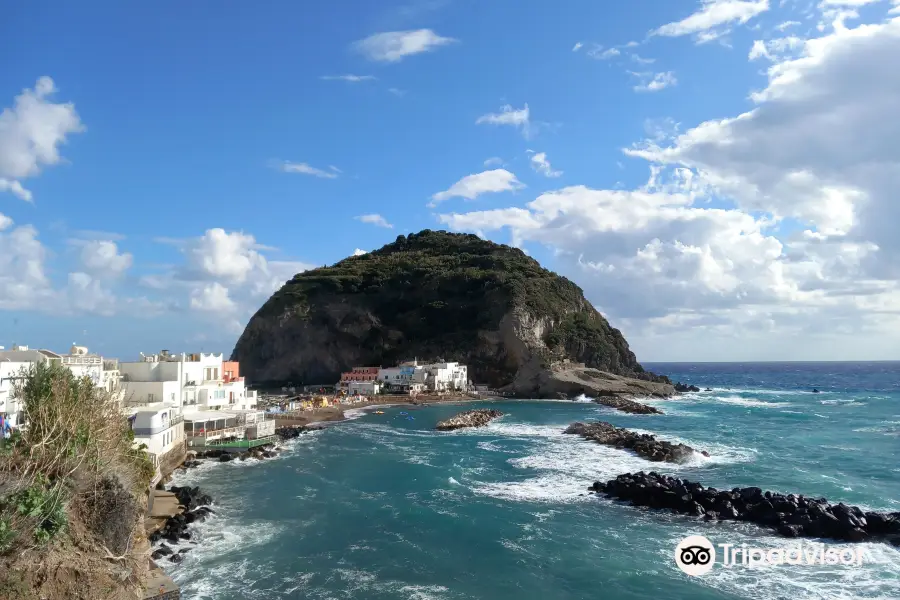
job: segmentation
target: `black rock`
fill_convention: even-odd
[[[578,435],[584,439],[622,449],[629,449],[643,457],[656,462],[684,462],[692,458],[696,450],[686,445],[657,440],[653,435],[636,433],[625,429],[616,427],[606,422],[599,421],[591,423],[576,422],[569,426],[563,433]]]
[[[859,542],[876,539],[900,545],[900,513],[863,512],[860,508],[841,503],[833,506],[824,498],[812,499],[801,495],[772,493],[755,487],[735,488],[730,491],[720,491],[713,488],[704,488],[701,484],[654,473],[622,474],[605,483],[595,481],[590,490],[638,506],[670,510],[695,517],[702,516],[707,520],[741,520],[772,528],[787,537],[806,537],[829,538],[851,542]]]

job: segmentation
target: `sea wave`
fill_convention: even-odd
[[[746,398],[739,396],[713,396],[709,399],[722,403],[740,406],[758,408],[774,408],[790,406],[790,402],[767,401],[756,398]]]
[[[471,481],[472,493],[505,500],[541,502],[582,502],[592,499],[586,492],[588,485],[597,480],[609,480],[622,473],[660,468],[660,463],[649,461],[630,452],[584,440],[577,436],[563,433],[563,427],[514,423],[490,425],[493,433],[502,433],[515,439],[532,438],[536,444],[525,456],[510,458],[506,462],[517,469],[535,471],[537,476],[510,481]],[[688,470],[714,463],[742,462],[754,459],[754,450],[742,448],[734,448],[718,444],[710,444],[710,452],[716,454],[708,458],[698,454],[695,459],[683,464],[665,464],[668,471]]]

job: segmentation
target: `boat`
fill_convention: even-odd
[[[385,414],[384,411],[378,410],[374,412],[376,413],[374,414]]]

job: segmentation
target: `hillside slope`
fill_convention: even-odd
[[[357,365],[387,365],[414,358],[459,361],[469,365],[472,380],[499,388],[513,384],[518,373],[527,371],[533,379],[533,372],[565,359],[614,374],[667,384],[669,380],[644,372],[621,333],[607,322],[584,297],[582,290],[569,280],[547,270],[518,249],[486,241],[471,235],[426,230],[397,240],[369,254],[347,258],[334,265],[300,273],[282,287],[253,316],[236,345],[232,358],[241,362],[241,371],[254,383],[330,383],[338,380],[340,372]]]

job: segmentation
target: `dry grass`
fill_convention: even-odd
[[[142,451],[133,449],[133,436],[117,405],[104,390],[95,387],[88,378],[75,378],[65,367],[37,365],[14,390],[23,402],[26,428],[0,444],[0,569],[14,569],[17,563],[27,561],[34,565],[59,564],[58,553],[73,552],[80,558],[71,563],[91,564],[96,572],[98,557],[130,573],[133,579],[140,571],[141,557],[134,552],[134,534],[140,521],[141,504],[154,468]],[[34,572],[23,578],[34,583]]]

